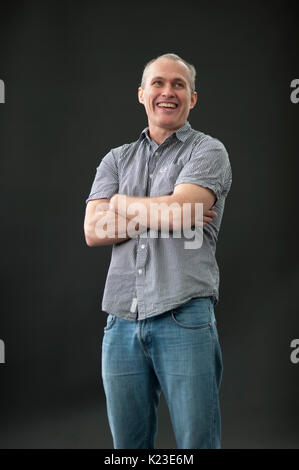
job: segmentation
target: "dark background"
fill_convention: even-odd
[[[290,362],[290,340],[299,337],[297,293],[299,276],[297,238],[298,119],[299,107],[290,102],[290,82],[298,77],[298,6],[292,1],[204,2],[131,2],[65,1],[2,1],[0,9],[0,77],[6,84],[6,103],[0,105],[1,235],[1,302],[0,335],[6,345],[6,364],[0,366],[0,448],[112,448],[101,378],[101,343],[106,314],[101,311],[101,300],[112,247],[90,248],[86,246],[83,231],[85,204],[99,161],[111,148],[136,140],[147,123],[144,110],[136,98],[144,63],[158,55],[172,51],[194,64],[198,74],[199,103],[189,116],[191,126],[223,141],[229,153],[233,172],[233,185],[226,204],[216,257],[220,268],[220,301],[215,310],[222,349],[224,368],[221,397],[224,448],[299,448],[299,366]],[[176,448],[165,401],[161,397],[157,448]]]

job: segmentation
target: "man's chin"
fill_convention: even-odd
[[[169,130],[173,129],[177,129],[183,125],[178,121],[170,118],[168,119],[162,119],[157,122],[157,126],[161,128],[163,128]]]

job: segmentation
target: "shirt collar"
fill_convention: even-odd
[[[191,132],[192,129],[190,124],[189,121],[185,121],[187,122],[180,128],[175,131],[170,135],[174,135],[175,134],[177,138],[183,142],[185,142],[189,136]],[[144,140],[145,136],[150,143],[151,140],[148,133],[149,129],[149,127],[147,127],[142,130],[142,131],[139,138]]]

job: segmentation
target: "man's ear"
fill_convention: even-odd
[[[138,99],[141,104],[144,104],[143,95],[143,90],[140,86],[138,89]]]
[[[196,91],[192,94],[191,98],[190,109],[194,108],[194,106],[195,106],[197,102],[198,96],[197,92]]]

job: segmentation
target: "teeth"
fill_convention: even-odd
[[[159,103],[158,106],[163,107],[170,107],[174,108],[177,106],[173,103]]]

